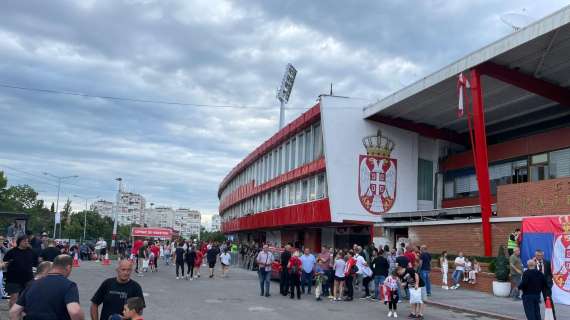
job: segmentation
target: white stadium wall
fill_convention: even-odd
[[[363,109],[365,102],[359,99],[323,96],[321,100],[321,114],[324,144],[329,199],[331,211],[331,220],[335,222],[352,221],[381,222],[383,215],[400,212],[418,211],[417,188],[419,134],[367,120],[363,120]],[[360,157],[368,155],[362,141],[365,136],[375,135],[380,128],[382,134],[394,142],[395,146],[389,158],[397,160],[395,196],[393,204],[386,212],[379,214],[371,213],[362,205],[359,195]],[[433,155],[438,155],[434,150]]]

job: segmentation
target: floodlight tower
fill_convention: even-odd
[[[280,103],[280,110],[279,129],[282,129],[284,125],[284,111],[285,105],[288,101],[292,90],[297,71],[291,63],[287,64],[280,88],[279,88],[276,96]]]

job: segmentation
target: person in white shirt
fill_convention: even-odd
[[[220,256],[220,260],[222,267],[222,277],[226,277],[229,270],[229,268],[231,260],[231,256],[227,249],[226,248]]]
[[[455,284],[449,289],[456,289],[460,287],[460,283],[464,273],[465,269],[465,259],[463,255],[463,252],[459,252],[458,256],[456,257],[454,262],[455,266],[455,270],[452,276],[453,280],[453,284]]]
[[[358,288],[358,283],[362,283],[363,284],[363,288],[366,290],[364,287],[364,281],[365,275],[363,274],[364,268],[367,264],[366,260],[362,254],[362,248],[361,246],[357,246],[355,253],[354,259],[356,260],[356,264],[358,271],[356,272],[357,280],[356,284],[355,282],[355,287]]]
[[[258,273],[260,285],[261,292],[261,296],[270,297],[270,281],[272,265],[274,261],[274,257],[272,253],[268,250],[269,248],[266,243],[263,247],[262,251],[259,252],[256,258],[256,262],[258,266]]]
[[[333,301],[340,301],[342,298],[344,290],[344,286],[345,276],[344,270],[346,265],[342,252],[339,252],[336,257],[333,267],[334,271],[334,278]]]

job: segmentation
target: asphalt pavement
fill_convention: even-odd
[[[272,281],[271,290],[272,297],[259,297],[259,286],[256,273],[233,267],[227,278],[216,277],[212,279],[207,278],[207,267],[202,267],[202,277],[195,281],[176,280],[173,266],[159,266],[159,273],[147,273],[142,277],[133,276],[134,280],[140,283],[143,288],[147,306],[144,313],[145,319],[221,319],[244,320],[258,319],[271,320],[310,319],[310,318],[331,320],[352,318],[357,319],[387,319],[387,307],[381,303],[364,300],[357,300],[350,302],[315,301],[314,296],[303,295],[301,300],[292,300],[279,294],[279,284]],[[88,314],[90,299],[102,281],[115,275],[116,261],[110,266],[102,266],[95,262],[83,262],[79,268],[74,269],[70,278],[78,284],[82,309]],[[425,319],[492,319],[487,317],[430,306],[427,306]],[[410,311],[408,302],[399,303],[399,317],[406,319]],[[0,319],[7,319],[6,310],[6,299],[0,303]],[[221,270],[216,270],[218,275]]]

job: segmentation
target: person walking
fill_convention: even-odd
[[[439,261],[442,274],[442,289],[447,290],[449,289],[448,284],[448,279],[449,265],[447,257],[447,251],[443,251],[440,256]]]
[[[271,271],[272,265],[274,258],[273,254],[268,250],[269,248],[267,244],[265,244],[262,249],[258,254],[256,258],[256,262],[258,266],[258,274],[260,285],[261,292],[260,296],[270,297],[270,285]]]
[[[316,262],[315,256],[311,254],[310,248],[305,248],[303,254],[300,259],[302,264],[301,283],[301,290],[303,294],[307,293],[309,295],[311,294],[311,290],[313,278]]]
[[[158,262],[160,255],[161,251],[158,242],[156,242],[151,245],[150,250],[153,256],[154,272],[158,272]]]
[[[185,251],[183,247],[183,240],[179,241],[175,251],[175,266],[176,278],[177,280],[181,279],[180,276],[180,270],[181,268],[181,272],[182,280],[185,276],[184,268],[184,257]]]
[[[509,258],[510,271],[511,279],[511,283],[512,287],[510,295],[514,300],[520,300],[521,298],[520,292],[518,288],[522,280],[523,268],[522,261],[520,257],[520,249],[517,247],[515,247],[512,254]]]
[[[457,289],[460,287],[460,283],[463,278],[466,263],[465,258],[463,255],[463,252],[460,251],[458,255],[454,260],[455,270],[452,276],[453,282],[453,286],[449,289]]]
[[[6,285],[5,290],[8,295],[10,295],[9,304],[10,309],[15,304],[18,298],[19,294],[33,278],[33,267],[37,267],[38,262],[38,258],[29,246],[27,235],[21,234],[17,237],[16,246],[11,249],[4,255],[3,259],[4,263],[7,267],[6,278]]]
[[[280,277],[280,291],[281,295],[286,296],[288,295],[289,285],[289,269],[288,265],[291,258],[291,248],[290,244],[286,244],[283,253],[281,254],[280,261],[281,268]]]
[[[346,263],[343,256],[341,252],[339,252],[336,257],[333,268],[334,270],[334,278],[333,297],[333,301],[341,301],[343,296],[345,279],[345,273]]]
[[[376,249],[374,249],[373,254],[374,257],[371,264],[373,273],[374,285],[374,299],[380,299],[380,293],[379,289],[381,284],[383,284],[385,280],[389,273],[390,266],[388,260],[384,257],[383,252]]]
[[[23,312],[26,319],[61,319],[84,320],[84,313],[80,306],[78,289],[76,284],[68,279],[72,271],[73,258],[68,255],[58,255],[54,260],[49,273],[40,279],[33,282],[24,290],[10,310],[10,320],[21,319]]]
[[[193,280],[194,276],[194,271],[196,260],[196,251],[194,245],[189,244],[185,252],[185,260],[187,265],[187,269],[186,280],[191,279],[189,280]]]
[[[428,251],[427,250],[427,246],[423,244],[420,248],[420,268],[419,266],[420,275],[425,285],[426,293],[427,291],[427,296],[431,296],[431,285],[430,280],[431,264],[432,258]]]
[[[290,294],[290,298],[294,300],[294,293],[296,288],[297,295],[297,299],[301,299],[301,286],[300,288],[301,281],[302,263],[299,257],[300,255],[299,251],[295,251],[295,253],[290,258],[286,269],[290,271],[289,277],[290,289],[289,287]]]
[[[318,256],[318,261],[319,261],[318,265],[324,274],[327,280],[322,283],[323,296],[328,297],[333,295],[329,292],[333,289],[330,288],[330,283],[332,283],[331,279],[333,278],[332,263],[333,257],[327,246],[322,246],[321,252]]]
[[[200,277],[200,271],[203,261],[203,254],[201,250],[197,250],[197,249],[195,246],[196,258],[194,267],[195,274],[194,278],[196,279]]]
[[[544,276],[546,281],[546,288],[543,295],[544,301],[548,296],[552,303],[552,311],[556,320],[556,316],[555,307],[552,297],[553,277],[551,265],[551,262],[544,258],[544,251],[539,249],[535,251],[535,255],[533,259],[536,264],[536,269],[541,272]]]
[[[222,277],[226,278],[228,271],[229,273],[229,269],[231,262],[231,256],[227,247],[220,255],[220,261],[222,269]]]
[[[168,266],[170,265],[171,255],[172,253],[170,244],[167,240],[166,244],[162,245],[162,248],[164,263],[167,267]]]
[[[353,258],[353,254],[354,254],[352,250],[350,250],[345,257],[346,262],[345,267],[344,276],[345,274],[345,285],[347,293],[346,301],[352,301],[354,296],[354,279],[356,276],[357,269],[356,264],[356,259]]]
[[[218,257],[219,253],[220,255],[220,250],[218,246],[214,244],[209,247],[206,254],[209,270],[209,278],[214,278],[214,273],[215,267]]]
[[[133,268],[132,262],[125,260],[121,260],[116,270],[117,274],[116,277],[107,279],[102,283],[94,295],[91,300],[90,314],[92,320],[106,320],[113,315],[121,315],[128,298],[138,297],[144,300],[143,292],[141,287],[138,283],[131,279],[131,275]],[[99,318],[99,306],[102,305],[101,313]]]
[[[523,273],[521,281],[518,287],[523,293],[522,298],[525,314],[528,320],[541,320],[540,306],[539,306],[541,294],[546,296],[547,284],[545,276],[537,269],[536,261],[532,259],[527,262],[528,269]]]

